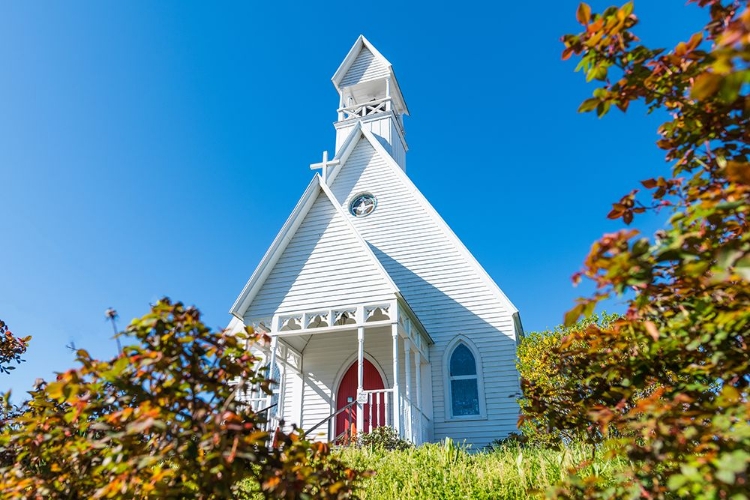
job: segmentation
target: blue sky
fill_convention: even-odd
[[[521,312],[527,332],[555,326],[585,288],[573,288],[569,276],[578,269],[592,241],[620,225],[605,219],[611,204],[643,179],[667,172],[662,153],[654,146],[660,116],[647,116],[641,107],[603,119],[575,113],[579,103],[591,93],[572,61],[561,62],[559,36],[576,30],[576,0],[535,2],[405,2],[376,5],[371,2],[205,2],[0,2],[0,296],[0,316],[17,335],[33,335],[26,362],[9,376],[0,376],[0,389],[12,388],[19,399],[37,377],[48,378],[74,364],[69,342],[102,358],[117,352],[103,313],[110,305],[120,312],[120,328],[165,295],[200,307],[209,326],[224,327],[231,317],[226,313],[313,175],[308,166],[326,149],[332,152],[338,95],[329,80],[360,32],[392,63],[412,115],[406,119],[407,173]],[[700,10],[679,0],[636,1],[642,39],[649,45],[672,46],[701,26]],[[593,2],[595,11],[609,3]]]

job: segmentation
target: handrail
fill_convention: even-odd
[[[392,97],[388,96],[388,97],[381,98],[372,100],[371,101],[344,107],[339,108],[337,111],[339,112],[346,111],[355,111],[362,108],[364,106],[375,106],[392,100]]]
[[[424,413],[422,409],[412,402],[411,398],[409,398],[402,394],[401,398],[408,404],[410,408],[417,410],[427,421],[428,421],[432,420]]]
[[[327,422],[334,417],[353,406],[358,402],[355,400],[330,415],[314,426],[312,428],[305,432],[305,436],[309,434],[322,425]]]
[[[266,412],[271,409],[277,406],[278,404],[278,402],[277,402],[263,409],[259,410],[254,413],[259,414]]]

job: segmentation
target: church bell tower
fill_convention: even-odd
[[[371,131],[400,167],[405,170],[405,154],[408,149],[405,139],[403,116],[409,113],[391,65],[392,64],[361,34],[331,79],[340,96],[337,120],[334,125],[336,129],[336,153],[344,145],[349,134],[357,123],[361,123],[364,129]]]

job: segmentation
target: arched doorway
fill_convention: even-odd
[[[337,411],[356,401],[358,382],[358,368],[356,360],[348,369],[341,380],[337,394]],[[336,419],[335,434],[339,441],[348,441],[356,431],[356,415],[357,405],[355,404],[339,414]],[[368,360],[364,359],[363,375],[364,383],[364,390],[381,390],[385,388],[383,380],[377,368]],[[373,428],[377,426],[379,421],[382,426],[386,422],[385,405],[381,404],[378,408],[373,408],[372,423]],[[370,430],[370,404],[364,404],[364,430]],[[379,411],[380,415],[374,413]]]

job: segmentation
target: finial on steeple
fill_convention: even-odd
[[[326,149],[323,153],[321,162],[309,165],[311,170],[321,169],[323,182],[327,182],[328,171],[328,167],[332,167],[337,165],[341,162],[338,160],[328,160],[328,152]]]

